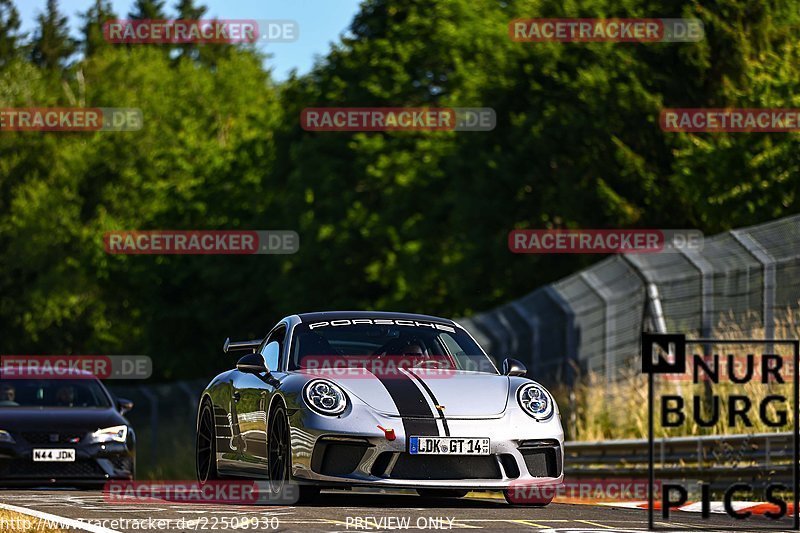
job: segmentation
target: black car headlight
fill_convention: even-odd
[[[13,437],[9,432],[4,430],[0,430],[0,443],[8,443],[13,444],[15,443],[15,439]]]
[[[322,414],[334,416],[342,413],[347,408],[347,398],[343,390],[337,385],[330,381],[321,379],[317,379],[309,382],[305,387],[304,392],[304,398],[309,407]]]
[[[553,414],[555,410],[555,403],[551,395],[541,386],[535,383],[531,383],[520,386],[517,392],[517,399],[520,406],[528,415],[539,421],[544,421],[550,418]]]

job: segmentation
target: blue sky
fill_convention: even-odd
[[[283,80],[294,67],[302,74],[311,68],[316,55],[325,55],[330,48],[330,43],[337,41],[341,33],[345,31],[358,10],[360,0],[202,0],[196,3],[208,6],[207,17],[235,19],[289,19],[297,21],[300,31],[299,40],[289,43],[272,43],[261,48],[273,56],[265,64],[273,70],[275,79]],[[20,13],[25,31],[31,31],[35,26],[36,15],[45,9],[46,0],[15,0],[15,4]],[[69,16],[72,30],[76,34],[80,21],[77,14],[85,11],[93,4],[93,0],[59,0],[60,11]],[[122,19],[129,12],[135,0],[110,0],[113,8]],[[168,16],[174,16],[173,7],[178,0],[167,0]]]

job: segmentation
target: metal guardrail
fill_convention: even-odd
[[[734,435],[661,438],[654,440],[654,469],[657,480],[701,480],[711,484],[713,490],[726,487],[734,481],[748,482],[755,486],[762,485],[769,481],[790,481],[792,477],[794,438],[793,432]],[[570,478],[648,478],[649,445],[645,438],[588,442],[565,442],[565,477]]]

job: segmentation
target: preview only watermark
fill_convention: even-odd
[[[345,108],[332,107],[328,108],[307,108],[302,111],[300,119],[301,127],[307,131],[340,131],[363,132],[392,131],[492,131],[496,125],[496,114],[493,108],[423,108],[405,107]]]
[[[345,519],[345,530],[368,531],[386,531],[415,529],[422,530],[449,530],[455,528],[456,520],[455,516],[422,516],[416,517],[412,520],[412,516],[347,516]]]
[[[143,115],[141,109],[135,108],[69,108],[47,107],[32,107],[28,108],[0,108],[0,131],[141,131],[143,124]]]
[[[796,370],[800,361],[800,341],[783,339],[687,339],[684,334],[642,333],[642,370],[648,379],[649,488],[648,493],[649,527],[654,530],[654,510],[660,508],[663,520],[673,529],[684,524],[670,522],[670,511],[686,504],[690,497],[699,502],[702,519],[711,517],[714,494],[722,494],[722,508],[737,528],[788,530],[787,518],[792,518],[794,530],[800,529],[798,510],[798,482],[800,478],[800,439],[798,433],[798,376]],[[665,467],[663,444],[659,459],[656,454],[657,432],[676,431],[683,435],[696,434],[704,429],[720,437],[716,439],[697,440],[697,448],[691,457],[681,456],[679,469]],[[793,445],[790,451],[770,450],[768,443],[764,452],[766,464],[756,463],[750,451],[756,446],[755,437],[766,439],[773,433],[780,435],[792,434]],[[724,435],[750,436],[754,439],[741,454],[725,445]],[[740,501],[766,501],[770,509],[760,514],[741,509]],[[689,373],[693,383],[657,382],[655,378]],[[655,485],[660,482],[661,502],[655,503]],[[744,357],[744,367],[737,369],[733,363],[737,357]],[[732,478],[725,475],[732,470],[737,473]]]
[[[299,235],[293,230],[265,230],[261,231],[241,230],[154,230],[152,231],[116,231],[106,232],[103,239],[106,252],[110,254],[143,255],[234,255],[274,254],[293,254],[299,250]]]
[[[601,42],[631,42],[646,43],[669,42],[695,42],[703,40],[705,36],[703,23],[699,19],[667,18],[534,18],[530,19],[516,19],[511,21],[508,28],[509,36],[515,42],[551,42],[574,43]]]
[[[712,133],[727,132],[795,132],[800,131],[800,109],[756,108],[686,108],[680,109],[662,109],[659,121],[662,130],[666,132],[708,132]]]
[[[684,250],[702,250],[704,241],[702,232],[695,230],[616,229],[594,229],[579,230],[565,229],[545,230],[512,230],[508,236],[508,247],[511,252],[523,254],[549,254],[553,253],[576,254],[641,253],[654,253],[677,252]]]
[[[283,43],[296,41],[299,37],[299,24],[293,20],[212,19],[206,20],[168,19],[141,19],[139,20],[109,20],[103,24],[103,36],[107,42],[117,44],[234,44]]]

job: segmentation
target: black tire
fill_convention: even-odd
[[[419,496],[427,498],[461,498],[467,495],[469,491],[461,489],[416,489]]]
[[[291,457],[291,450],[288,419],[285,408],[278,403],[271,413],[268,428],[268,465],[270,488],[273,494],[280,494],[290,479]]]
[[[211,481],[219,479],[216,462],[216,444],[215,419],[212,404],[208,401],[204,401],[201,408],[196,439],[196,469],[198,481],[202,484]]]
[[[270,490],[275,494],[280,493],[291,480],[291,453],[290,430],[286,411],[282,404],[277,404],[271,413],[268,432],[269,436],[268,443],[268,465],[270,481]],[[297,485],[298,497],[296,504],[300,505],[311,503],[316,500],[320,492],[320,487],[312,485]]]

